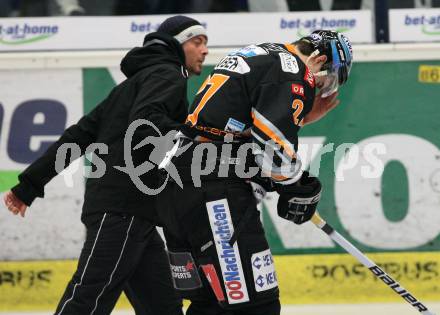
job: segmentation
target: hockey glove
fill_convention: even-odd
[[[250,184],[251,184],[254,196],[257,202],[257,204],[261,202],[264,198],[267,192],[271,192],[275,190],[275,188],[273,182],[270,178],[257,175],[257,176],[252,177],[250,180]]]
[[[309,175],[308,171],[305,171],[298,182],[290,185],[277,185],[276,189],[280,196],[278,201],[277,208],[278,215],[283,218],[291,221],[297,224],[301,224],[310,220],[316,210],[316,208],[321,196],[321,184],[318,178]]]

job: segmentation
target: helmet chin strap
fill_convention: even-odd
[[[316,73],[314,73],[314,76],[320,77],[328,75],[328,71],[326,70],[322,70],[324,71],[320,71]]]
[[[306,65],[308,66],[310,60],[318,55],[319,55],[320,52],[317,48],[316,50],[312,52],[308,58],[306,60]]]

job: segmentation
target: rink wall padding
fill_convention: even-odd
[[[282,304],[330,304],[337,303],[398,302],[402,299],[352,257],[347,254],[316,254],[312,255],[278,255],[274,257],[278,280],[280,288]],[[62,294],[76,267],[76,260],[60,261],[0,262],[0,312],[9,311],[54,310]],[[395,279],[420,300],[425,301],[437,301],[440,294],[440,252],[403,252],[401,253],[389,253],[369,254],[370,258],[374,260]],[[129,308],[129,303],[124,295],[118,302],[118,308]]]

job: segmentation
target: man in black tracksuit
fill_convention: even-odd
[[[300,225],[312,217],[320,197],[321,185],[318,179],[303,172],[296,153],[298,149],[298,132],[302,126],[317,120],[338,104],[336,89],[347,81],[352,59],[351,44],[342,34],[329,31],[317,31],[293,44],[268,43],[249,46],[231,53],[220,61],[200,88],[190,110],[187,120],[191,133],[187,132],[177,142],[180,148],[170,161],[179,172],[183,189],[175,182],[170,182],[159,197],[161,206],[160,216],[164,223],[164,230],[173,271],[173,280],[191,301],[187,315],[278,315],[280,311],[277,280],[273,260],[256,205],[253,188],[260,197],[266,187],[279,192],[278,215]],[[315,95],[316,86],[320,92]]]
[[[68,285],[56,310],[56,314],[109,314],[124,288],[137,314],[171,315],[182,314],[180,298],[176,295],[171,281],[169,264],[163,243],[154,226],[154,197],[139,190],[128,174],[116,166],[125,166],[124,137],[130,125],[138,119],[146,119],[153,123],[163,135],[184,122],[188,107],[186,94],[188,73],[200,74],[203,61],[207,53],[207,38],[205,29],[196,20],[182,16],[174,16],[163,22],[158,31],[145,36],[143,47],[133,48],[121,61],[121,69],[128,78],[113,89],[109,95],[93,111],[81,118],[77,124],[70,126],[54,144],[44,154],[19,175],[19,183],[5,195],[5,203],[11,212],[24,216],[27,206],[31,205],[36,197],[44,197],[44,187],[57,173],[55,163],[58,149],[64,144],[76,144],[84,155],[88,146],[93,143],[104,143],[109,152],[95,152],[95,158],[102,160],[106,166],[105,174],[99,178],[89,178],[86,184],[82,220],[87,229],[86,239],[81,253],[76,271]],[[144,125],[135,131],[130,143],[133,147],[147,136],[157,136],[154,130]],[[147,146],[130,152],[135,166],[148,159],[152,149]],[[158,185],[157,168],[141,177],[145,186],[152,188]],[[61,164],[66,168],[71,159],[69,155]]]

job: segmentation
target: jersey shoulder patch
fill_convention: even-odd
[[[260,45],[269,52],[283,52],[288,53],[288,49],[287,51],[282,45],[274,43],[265,43]]]
[[[250,72],[250,67],[242,57],[233,55],[229,55],[225,57],[216,65],[214,69],[217,70],[224,70],[233,72],[241,74],[244,74]]]
[[[297,59],[292,55],[288,53],[285,53],[281,52],[279,54],[281,65],[282,70],[285,72],[289,72],[295,74],[297,74],[299,71],[299,67]]]
[[[251,45],[240,49],[239,50],[232,53],[229,55],[238,55],[247,58],[256,56],[261,55],[267,55],[268,53],[266,50],[259,46],[255,45]]]

